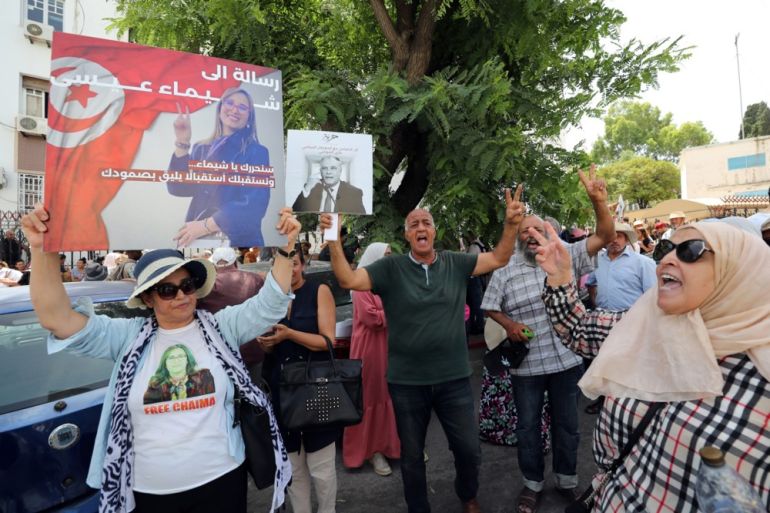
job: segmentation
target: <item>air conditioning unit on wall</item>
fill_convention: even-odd
[[[29,21],[25,23],[24,28],[25,37],[29,39],[31,43],[38,42],[42,42],[46,44],[50,47],[53,34],[53,29],[51,26]]]
[[[45,118],[41,118],[30,116],[18,116],[16,122],[16,126],[17,130],[25,134],[32,135],[47,136],[47,121]]]

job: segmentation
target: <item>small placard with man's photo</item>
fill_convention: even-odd
[[[289,130],[287,144],[286,199],[287,205],[292,205],[294,212],[340,213],[364,215],[372,213],[373,176],[372,140],[371,135],[330,132]]]

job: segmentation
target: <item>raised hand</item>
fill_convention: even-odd
[[[30,249],[42,250],[43,244],[43,236],[47,229],[46,223],[49,219],[49,215],[41,203],[37,203],[32,211],[24,215],[21,220],[21,226],[29,245]]]
[[[301,224],[294,216],[291,207],[283,207],[279,213],[280,218],[276,228],[281,235],[287,235],[287,251],[291,251],[294,247],[301,228]]]
[[[523,184],[519,184],[516,189],[512,198],[510,189],[505,189],[506,212],[505,215],[505,223],[516,225],[520,224],[523,219],[525,211],[525,205],[520,201],[523,190]]]
[[[591,164],[587,177],[583,170],[578,170],[578,175],[581,182],[585,188],[589,197],[593,203],[603,202],[606,203],[608,198],[607,190],[605,181],[596,177],[596,168],[595,164]]]
[[[176,104],[178,113],[178,115],[173,124],[175,134],[177,149],[180,146],[185,146],[189,148],[191,137],[191,124],[189,107],[185,106],[185,111],[183,112],[181,104],[177,102]]]
[[[332,214],[328,213],[323,213],[319,215],[319,228],[324,231],[333,227]],[[344,219],[342,214],[335,214],[338,216],[337,225],[337,241],[341,241],[340,236],[340,231]]]
[[[548,275],[548,281],[549,285],[554,286],[565,285],[572,281],[572,262],[570,254],[559,238],[558,235],[549,223],[544,223],[547,238],[532,228],[528,228],[528,232],[529,236],[534,238],[538,241],[539,245],[536,250],[537,254],[535,258],[539,265]]]

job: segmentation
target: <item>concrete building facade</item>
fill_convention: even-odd
[[[681,153],[679,164],[681,175],[681,199],[696,200],[706,198],[742,197],[750,198],[755,197],[766,201],[770,182],[770,136],[763,136],[725,143],[714,144],[706,146],[687,148]]]
[[[13,213],[26,211],[43,198],[45,155],[45,138],[47,131],[48,99],[50,70],[51,42],[54,30],[116,40],[116,34],[108,30],[109,18],[117,17],[115,1],[65,0],[5,0],[0,11],[0,46],[3,50],[3,72],[0,76],[0,210],[3,214],[0,220],[3,228],[16,229]]]

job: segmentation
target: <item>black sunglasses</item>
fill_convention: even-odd
[[[693,263],[700,259],[704,253],[714,251],[706,247],[706,241],[699,239],[688,240],[678,244],[674,243],[667,239],[659,241],[653,253],[652,259],[658,263],[671,251],[676,250],[676,255],[679,260],[686,263]]]
[[[180,289],[185,295],[190,295],[197,291],[198,287],[193,278],[189,277],[182,280],[179,285],[171,283],[164,283],[158,284],[150,288],[150,291],[155,290],[160,298],[167,300],[175,299]]]

